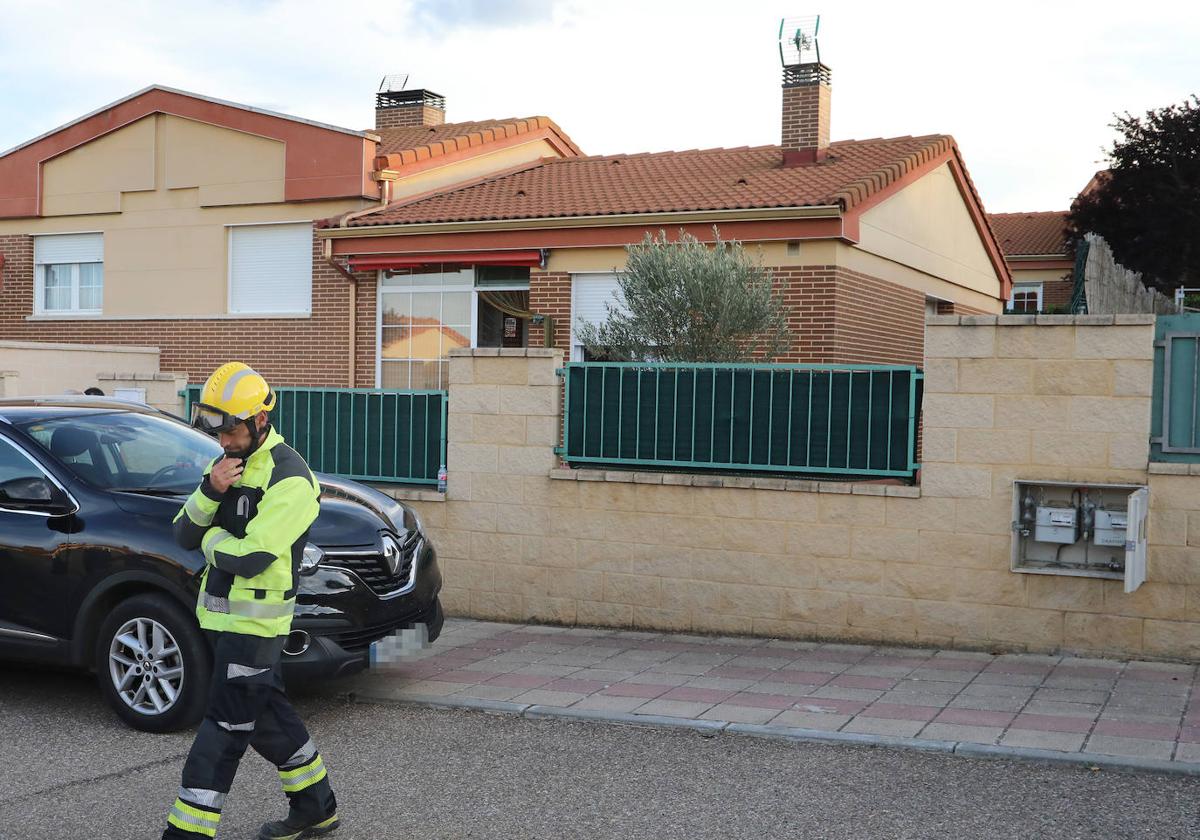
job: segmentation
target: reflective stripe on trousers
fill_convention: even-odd
[[[313,760],[294,769],[279,771],[283,792],[290,794],[303,790],[315,784],[325,778],[327,774],[321,757],[318,753]]]
[[[168,815],[168,822],[175,827],[187,832],[209,837],[215,837],[221,816],[219,812],[206,810],[189,804],[177,798]]]

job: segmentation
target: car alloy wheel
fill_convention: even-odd
[[[181,694],[185,677],[183,660],[178,643],[165,626],[150,618],[138,617],[124,622],[111,639],[108,660],[109,673],[118,696],[133,711],[146,716],[162,715],[173,707]]]

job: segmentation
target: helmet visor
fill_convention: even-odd
[[[215,435],[219,433],[232,431],[242,420],[222,410],[203,403],[197,403],[193,405],[191,422],[192,426],[211,435]]]

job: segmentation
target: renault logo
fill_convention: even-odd
[[[399,571],[401,559],[401,551],[399,546],[395,539],[389,535],[385,534],[382,538],[383,546],[383,556],[385,564],[392,575],[396,575]]]

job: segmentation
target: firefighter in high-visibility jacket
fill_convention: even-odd
[[[281,655],[292,621],[300,565],[309,529],[318,514],[320,486],[305,462],[268,423],[277,398],[261,375],[244,364],[233,361],[217,369],[207,381],[193,410],[193,426],[218,437],[224,451],[206,470],[201,485],[190,495],[174,523],[176,539],[186,548],[202,550],[206,561],[196,613],[212,645],[214,667],[207,710],[184,766],[178,797],[170,809],[163,837],[188,840],[216,836],[223,807],[240,760],[248,745],[277,767],[290,808],[286,819],[262,826],[259,840],[297,840],[326,834],[339,826],[335,800],[322,758],[286,696],[280,670]]]

